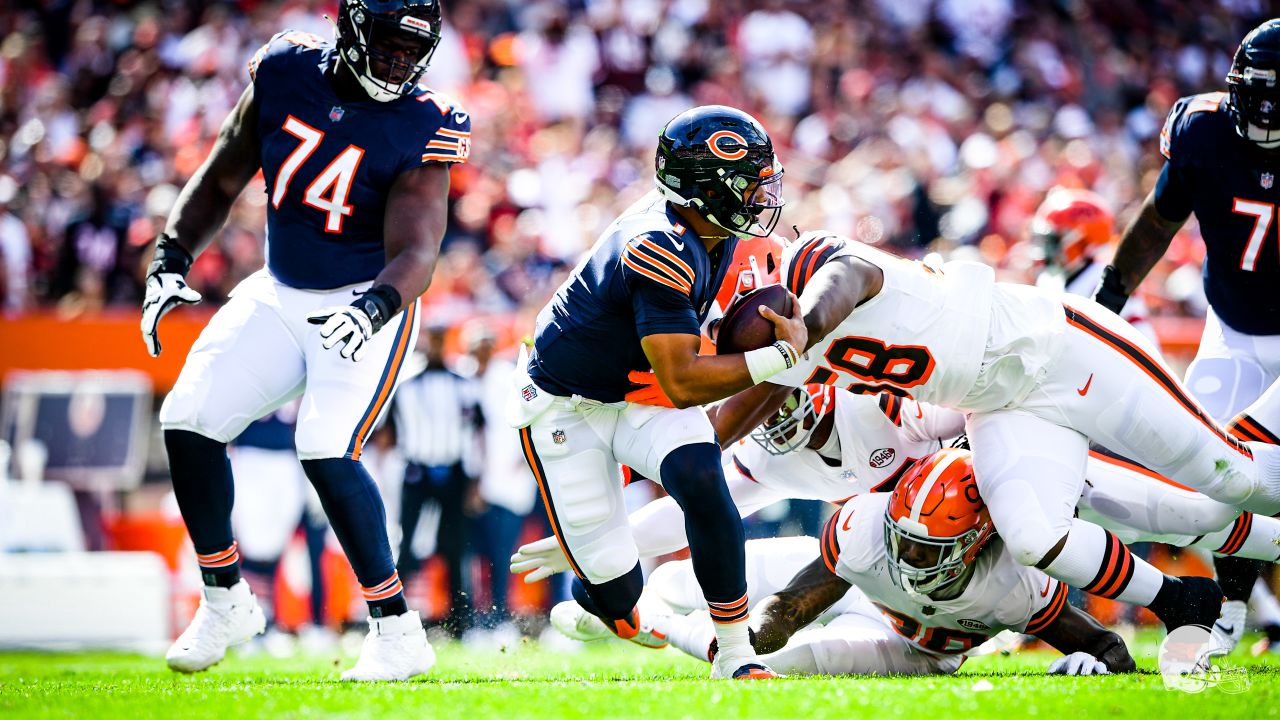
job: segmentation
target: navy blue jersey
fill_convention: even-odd
[[[710,254],[697,236],[687,231],[665,201],[655,191],[631,207],[607,229],[592,249],[539,314],[529,369],[531,379],[543,390],[559,396],[577,395],[603,402],[618,402],[633,388],[627,377],[631,371],[651,369],[639,341],[647,335],[672,333],[698,335],[730,262],[737,241],[732,237],[718,244]]]
[[[294,437],[297,403],[286,405],[291,411],[280,410],[269,414],[249,424],[245,429],[234,441],[234,445],[240,447],[251,447],[269,450],[291,451],[295,449]]]
[[[1277,234],[1276,206],[1280,201],[1280,158],[1238,135],[1224,94],[1219,92],[1181,98],[1175,103],[1161,132],[1160,148],[1167,161],[1156,186],[1156,208],[1165,218],[1183,220],[1194,211],[1206,246],[1206,258],[1203,271],[1206,296],[1215,313],[1228,326],[1240,332],[1255,335],[1280,334],[1280,241]]]
[[[464,162],[470,151],[470,118],[453,100],[422,87],[412,95],[385,103],[369,99],[343,103],[334,92],[326,72],[337,59],[332,43],[305,32],[282,32],[263,46],[248,64],[259,109],[258,128],[261,141],[261,162],[268,196],[267,265],[273,276],[288,286],[304,289],[331,289],[373,280],[385,265],[383,229],[386,200],[396,178],[403,172],[432,162]]]

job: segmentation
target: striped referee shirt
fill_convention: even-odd
[[[478,406],[478,394],[474,382],[443,367],[429,367],[417,376],[407,381],[396,392],[393,411],[398,445],[408,461],[429,466],[444,466],[462,462],[474,451],[478,430],[482,425],[482,416]]]

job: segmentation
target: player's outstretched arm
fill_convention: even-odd
[[[1103,664],[1108,672],[1132,672],[1137,667],[1122,639],[1115,633],[1105,628],[1087,613],[1069,604],[1065,604],[1061,612],[1051,624],[1036,633],[1037,637],[1063,653],[1064,657],[1055,662],[1050,668],[1050,674],[1097,674],[1090,672],[1097,666],[1090,667],[1089,660]]]
[[[253,87],[250,83],[224,122],[211,153],[183,188],[168,219],[165,230],[158,239],[146,279],[141,328],[149,354],[154,357],[162,351],[156,330],[160,319],[178,304],[192,304],[200,301],[201,295],[186,285],[185,277],[194,259],[209,243],[221,227],[237,197],[259,168],[259,140],[256,126],[258,110]]]
[[[342,343],[341,356],[356,361],[362,359],[367,341],[407,304],[415,301],[429,286],[446,226],[447,200],[450,182],[448,165],[441,163],[431,163],[400,173],[389,192],[384,219],[384,244],[387,264],[375,279],[370,289],[355,299],[350,305],[325,308],[308,315],[309,323],[322,325],[323,346],[328,349]]]
[[[820,556],[795,575],[785,589],[760,601],[752,612],[752,624],[755,635],[755,648],[759,654],[774,652],[782,648],[794,634],[811,623],[847,593],[851,584],[830,571]]]
[[[793,366],[799,359],[797,351],[806,344],[806,329],[797,303],[793,301],[792,317],[781,317],[763,305],[758,311],[774,324],[776,337],[780,342],[774,345],[740,354],[720,355],[699,355],[701,341],[698,335],[679,333],[662,333],[647,335],[641,339],[641,345],[662,389],[675,407],[689,407],[721,400],[764,381],[765,377]]]
[[[878,294],[883,284],[883,270],[853,255],[836,258],[824,264],[805,285],[799,299],[808,335],[805,352],[832,333],[858,305]]]
[[[1095,301],[1117,313],[1121,311],[1129,296],[1134,292],[1167,250],[1173,238],[1189,216],[1190,210],[1189,192],[1184,181],[1179,180],[1180,172],[1166,164],[1156,188],[1146,198],[1138,214],[1130,223],[1123,234],[1111,265],[1106,268],[1094,296]]]

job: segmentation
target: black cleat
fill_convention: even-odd
[[[1161,621],[1168,631],[1187,625],[1198,625],[1207,629],[1213,626],[1220,614],[1223,596],[1220,586],[1211,578],[1195,576],[1172,577],[1173,583],[1167,582],[1149,608]]]

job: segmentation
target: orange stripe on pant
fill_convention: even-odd
[[[519,430],[523,450],[526,461],[534,477],[555,536],[575,575],[581,580],[586,581],[587,579],[568,549],[559,521],[550,497],[543,467],[534,447],[531,428],[526,427]]]
[[[417,313],[418,303],[415,299],[404,310],[405,315],[396,339],[396,344],[374,401],[366,411],[353,438],[349,455],[352,460],[360,460],[364,442],[367,435],[393,391],[401,365],[411,349],[408,341],[412,336],[417,324]]]
[[[1252,452],[1234,436],[1228,433],[1208,416],[1206,412],[1184,391],[1179,383],[1162,366],[1143,350],[1126,339],[1069,306],[1063,305],[1068,323],[1114,349],[1154,380],[1172,397],[1206,427],[1233,449],[1252,460]]]
[[[1233,555],[1241,550],[1251,530],[1253,512],[1244,512],[1235,520],[1232,531],[1227,539],[1220,548],[1214,551],[1215,554],[1224,555]]]

